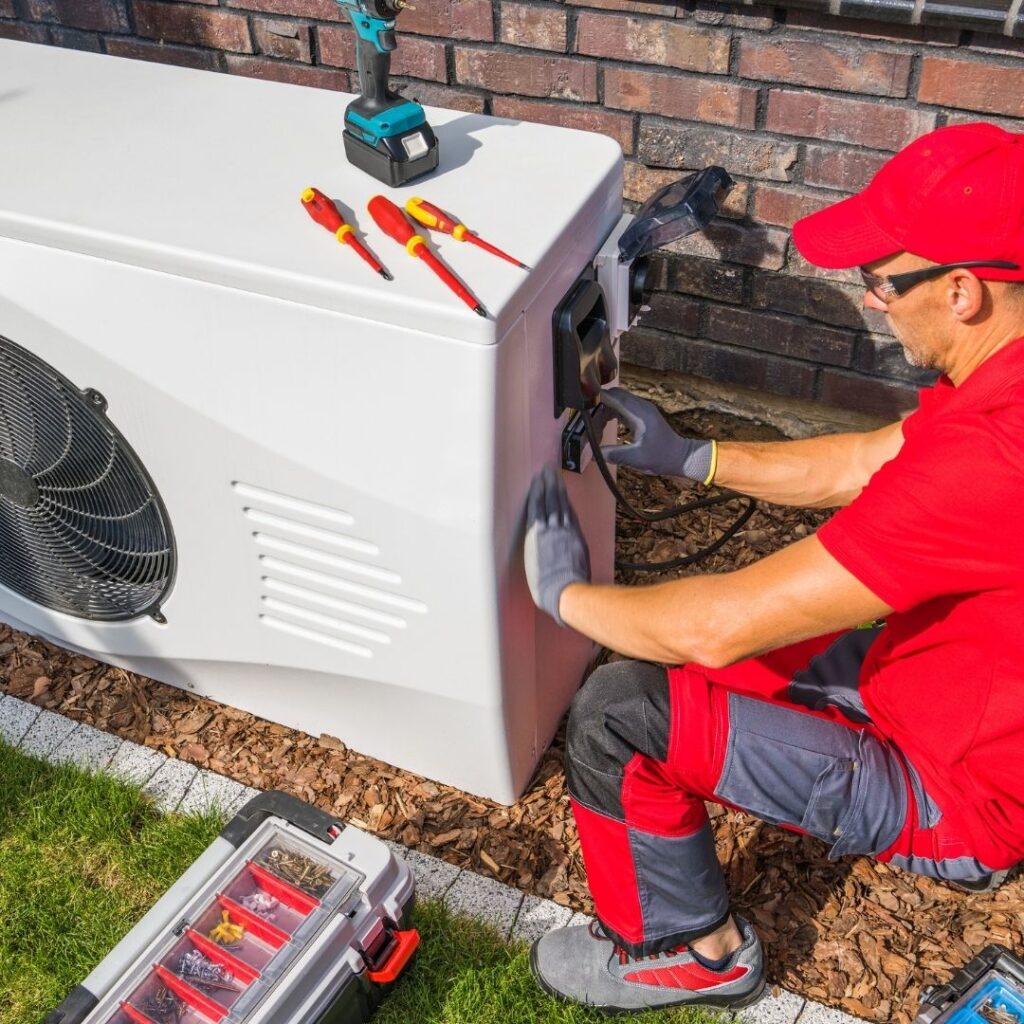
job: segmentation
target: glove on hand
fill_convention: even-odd
[[[565,625],[559,614],[559,599],[565,587],[574,582],[590,582],[589,553],[575,513],[570,503],[564,483],[555,469],[549,464],[534,478],[529,492],[527,506],[527,526],[524,555],[527,582],[535,604],[550,615],[561,625]]]
[[[632,443],[602,446],[601,450],[607,462],[629,467],[650,474],[684,477],[703,483],[707,481],[712,465],[713,446],[711,441],[683,438],[675,432],[654,404],[631,393],[624,388],[607,388],[601,392],[601,400],[627,428],[632,435]]]

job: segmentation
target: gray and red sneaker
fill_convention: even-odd
[[[552,930],[534,943],[530,951],[531,970],[540,987],[557,998],[577,1002],[613,1014],[684,1005],[703,1005],[732,1008],[746,1007],[761,997],[765,987],[761,944],[750,924],[738,916],[733,916],[744,941],[720,970],[712,970],[699,963],[686,945],[646,957],[636,959],[606,936],[598,923]]]

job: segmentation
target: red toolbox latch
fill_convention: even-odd
[[[369,938],[367,946],[359,950],[368,969],[367,977],[372,983],[385,984],[395,981],[407,964],[418,947],[420,936],[416,929],[398,930],[396,925],[389,920],[382,923]]]

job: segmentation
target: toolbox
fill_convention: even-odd
[[[272,791],[252,799],[226,826],[218,837],[90,974],[45,1020],[45,1024],[354,1024],[367,1019],[416,951],[420,937],[408,924],[413,900],[413,880],[409,867],[378,840],[286,794]]]
[[[1007,948],[993,944],[986,947],[957,973],[948,984],[924,988],[921,1006],[913,1024],[1024,1024],[1024,963]]]

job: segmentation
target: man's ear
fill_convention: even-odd
[[[957,321],[964,323],[970,321],[982,311],[985,298],[984,285],[968,268],[959,268],[949,273],[946,284],[946,297],[951,313]]]

